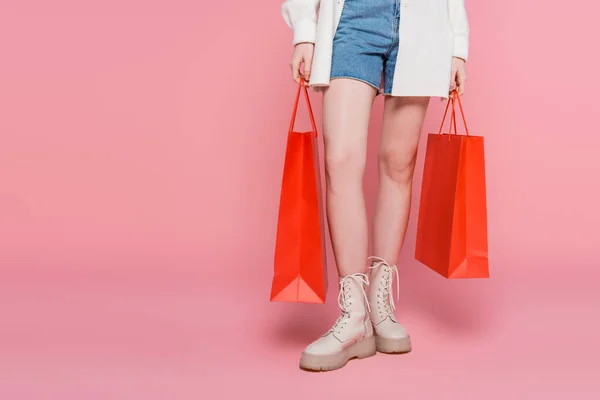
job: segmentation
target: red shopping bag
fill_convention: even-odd
[[[449,101],[438,133],[428,135],[419,212],[415,255],[416,259],[446,278],[489,278],[487,226],[485,165],[484,154],[484,137],[469,135],[459,95]],[[456,128],[455,102],[458,101],[465,128],[466,135],[459,135]],[[452,107],[449,134],[441,134],[450,104]],[[452,135],[452,126],[455,131]]]
[[[288,135],[281,190],[274,261],[274,274],[271,291],[271,301],[278,302],[323,303],[326,299],[327,283],[324,218],[323,212],[317,139],[317,131],[305,81],[301,79],[294,104]],[[312,126],[312,132],[297,132],[293,130],[301,91],[304,92]]]

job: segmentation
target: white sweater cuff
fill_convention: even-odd
[[[465,60],[465,62],[468,58],[468,54],[469,42],[468,37],[464,36],[455,36],[454,41],[453,56],[461,58]]]
[[[304,20],[297,23],[294,27],[294,31],[293,44],[294,46],[299,43],[306,42],[311,43],[315,43],[316,35],[317,25],[315,21],[308,20]]]

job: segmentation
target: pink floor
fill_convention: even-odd
[[[252,397],[263,399],[374,399],[376,395],[386,399],[599,399],[600,388],[597,382],[600,369],[598,272],[585,264],[566,272],[565,267],[520,269],[517,265],[510,266],[510,274],[497,266],[495,276],[486,281],[446,281],[414,263],[404,268],[400,314],[413,338],[414,352],[400,356],[379,355],[366,360],[354,361],[340,371],[316,374],[299,371],[297,365],[299,353],[305,344],[326,329],[336,315],[334,287],[327,305],[268,304],[268,269],[252,264],[234,273],[225,265],[196,272],[190,268],[62,268],[46,272],[30,269],[3,269],[0,276],[0,400],[85,399],[236,399]]]

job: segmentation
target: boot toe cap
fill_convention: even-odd
[[[304,351],[305,354],[314,355],[330,355],[338,353],[341,349],[341,344],[336,338],[329,334],[318,339],[310,344]]]
[[[403,339],[409,336],[407,332],[403,326],[399,323],[388,318],[379,324],[375,326],[375,329],[377,336],[383,337],[391,339]]]

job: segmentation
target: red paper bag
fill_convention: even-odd
[[[326,299],[327,283],[324,219],[322,201],[316,127],[305,81],[301,79],[296,96],[289,128],[281,191],[274,262],[274,274],[271,291],[271,301],[280,302],[324,303]],[[293,130],[301,90],[304,92],[313,130],[309,132],[297,132]]]
[[[419,213],[415,256],[417,260],[447,278],[489,278],[487,228],[485,164],[484,157],[484,137],[469,135],[465,120],[466,135],[458,135],[456,128],[455,99],[450,99],[438,134],[428,134]],[[441,135],[443,124],[451,104],[452,112],[449,133]],[[464,122],[464,113],[459,96],[454,96],[458,101],[462,117]],[[453,126],[456,134],[451,134]]]

